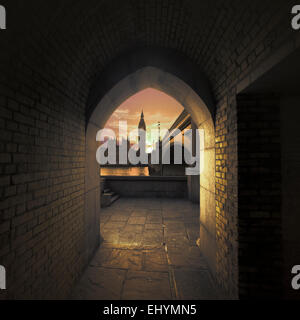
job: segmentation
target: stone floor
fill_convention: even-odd
[[[102,244],[79,282],[72,295],[73,299],[121,300],[142,299],[152,299],[159,300],[172,299],[176,300],[187,299],[216,299],[217,296],[211,282],[207,267],[196,244],[196,240],[199,236],[199,206],[193,204],[186,200],[180,199],[135,199],[121,198],[109,208],[102,209],[100,219],[101,223],[100,230],[103,240]]]

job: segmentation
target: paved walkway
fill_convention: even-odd
[[[178,199],[132,199],[124,198],[119,200],[110,207],[102,210],[100,219],[101,223],[100,229],[103,242],[71,296],[75,299],[97,299],[101,300],[120,299],[126,300],[137,299],[154,299],[158,300],[173,299],[215,299],[216,295],[212,285],[206,265],[196,244],[196,240],[199,236],[199,206],[192,204],[188,200]]]

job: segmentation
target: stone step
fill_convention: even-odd
[[[105,183],[105,179],[101,178],[100,181],[100,186],[101,190],[107,189],[106,188]]]
[[[111,199],[111,204],[118,200],[120,197],[120,195],[119,194],[115,194]]]
[[[104,193],[102,193],[101,198],[101,207],[107,207],[109,206],[118,199],[120,198],[120,196],[114,192],[109,189],[106,189]]]

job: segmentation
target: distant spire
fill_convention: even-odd
[[[141,116],[138,127],[140,129],[142,129],[146,131],[146,125],[144,119],[144,114],[142,109]]]

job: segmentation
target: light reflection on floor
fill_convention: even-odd
[[[128,199],[124,198],[118,201],[110,207],[102,210],[100,219],[101,223],[100,230],[103,242],[72,295],[73,299],[114,299],[118,300],[147,299],[161,300],[172,299],[213,299],[217,298],[204,260],[199,249],[196,245],[196,241],[199,236],[199,206],[195,205],[184,199]]]

